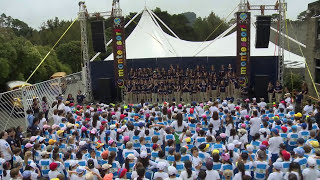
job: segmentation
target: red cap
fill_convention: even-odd
[[[268,147],[269,145],[268,141],[262,141],[262,145],[264,145]]]
[[[284,133],[288,132],[287,131],[287,127],[283,126],[281,128]]]
[[[190,110],[190,114],[193,114],[194,113],[194,109],[192,107]]]
[[[234,108],[238,111],[240,108],[241,107],[237,106]]]
[[[158,148],[160,146],[157,144],[153,144],[152,149],[154,150]]]
[[[90,121],[90,118],[85,118],[86,121]]]
[[[285,150],[283,150],[282,152],[281,150],[281,155],[282,153],[283,158],[285,161],[289,161],[290,159],[290,153]]]
[[[58,164],[53,162],[53,163],[50,164],[49,167],[51,171],[54,171],[58,166]]]
[[[90,105],[88,105],[87,104],[86,109],[89,109],[90,107]]]
[[[111,111],[111,115],[115,115],[115,114],[114,110],[112,113]]]
[[[123,114],[121,114],[120,117],[120,119],[124,119],[126,116]]]

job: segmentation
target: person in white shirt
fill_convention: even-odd
[[[282,167],[282,163],[280,162],[277,162],[273,163],[273,171],[269,176],[267,180],[282,180],[283,178],[283,174],[284,176],[283,172],[281,172]]]
[[[49,173],[48,176],[49,174],[49,179],[57,178],[57,177],[60,173],[57,168],[58,168],[58,164],[54,162],[49,165],[50,169]]]
[[[8,137],[8,133],[4,131],[0,133],[0,151],[3,156],[3,158],[7,161],[11,161],[13,153],[12,152],[10,146],[7,141],[6,141]]]
[[[261,108],[259,109],[264,109],[267,105],[265,101],[264,103],[264,98],[260,98],[260,103],[258,103],[258,106]]]
[[[169,177],[168,173],[167,173],[163,171],[167,168],[166,165],[168,165],[164,162],[160,162],[157,164],[158,172],[155,173],[153,177],[155,179],[160,178],[164,179],[169,178]]]
[[[209,159],[206,163],[206,168],[207,168],[206,172],[206,176],[205,180],[219,180],[220,178],[218,171],[214,170],[213,169],[213,162],[210,160]]]
[[[313,112],[313,106],[310,98],[309,100],[308,98],[307,103],[309,104],[305,105],[305,107],[303,109],[303,114],[306,115],[310,115],[308,114]]]
[[[192,162],[187,160],[187,161],[184,162],[185,170],[181,172],[180,178],[183,180],[194,180],[198,177],[197,176],[196,172],[192,171]]]
[[[177,173],[177,171],[175,167],[173,166],[169,166],[168,169],[169,178],[163,179],[166,180],[182,180],[182,178],[178,178],[176,177]]]
[[[269,152],[272,156],[271,158],[273,164],[277,159],[278,159],[280,150],[280,144],[284,142],[283,141],[282,137],[279,136],[279,132],[278,129],[273,128],[272,130],[271,128],[272,136],[269,140]]]
[[[316,169],[315,168],[317,164],[316,159],[312,157],[309,157],[307,161],[309,167],[303,170],[302,171],[303,179],[306,180],[314,180],[320,177],[320,172]]]
[[[243,162],[239,161],[237,164],[237,167],[239,171],[237,174],[236,173],[233,179],[234,180],[242,180],[242,177],[246,175],[251,177],[251,176],[250,172],[246,171],[245,170],[245,166]]]
[[[255,110],[253,112],[253,118],[250,119],[251,128],[250,131],[250,136],[254,136],[257,133],[259,133],[260,126],[261,122],[261,118],[257,117],[258,116],[258,112],[259,111]]]

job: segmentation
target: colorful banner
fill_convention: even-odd
[[[112,33],[113,41],[113,45],[114,65],[115,79],[116,85],[120,88],[124,88],[125,84],[125,80],[127,76],[126,57],[125,39],[124,30],[124,17],[113,17],[113,28]]]
[[[238,12],[237,15],[237,52],[236,69],[237,75],[239,78],[239,82],[240,86],[245,86],[248,82],[249,84],[250,76],[250,12]]]

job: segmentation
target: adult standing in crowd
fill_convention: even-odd
[[[46,96],[42,97],[42,105],[41,103],[42,107],[42,110],[45,114],[45,118],[48,120],[49,107],[48,102],[46,97],[44,97]]]
[[[12,159],[12,154],[13,156],[11,149],[11,148],[8,142],[7,141],[8,137],[8,133],[5,131],[4,131],[0,133],[0,150],[1,154],[6,161],[11,161]]]
[[[283,88],[281,84],[280,85],[280,81],[278,81],[277,80],[276,85],[274,89],[275,96],[277,104],[278,102],[279,104],[281,97],[282,99]]]
[[[270,82],[269,81],[267,90],[268,94],[268,98],[269,102],[270,103],[274,102],[272,101],[274,94],[274,88],[272,82]]]
[[[85,97],[82,93],[81,90],[78,90],[78,94],[76,98],[77,100],[77,104],[82,105],[83,105],[83,100],[84,102]]]

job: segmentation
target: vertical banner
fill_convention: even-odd
[[[125,86],[125,81],[127,76],[126,57],[125,39],[124,30],[124,17],[113,17],[112,19],[113,24],[112,29],[113,46],[114,64],[115,80],[116,86],[120,88],[124,88]]]
[[[250,24],[250,12],[238,12],[237,15],[237,52],[236,69],[237,75],[239,78],[239,82],[240,86],[245,86],[248,82],[249,84],[250,76]]]

